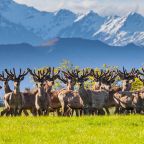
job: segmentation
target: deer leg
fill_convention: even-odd
[[[57,111],[57,115],[60,116],[62,115],[61,110],[60,112],[60,108],[58,108]]]
[[[109,109],[106,107],[104,107],[108,115],[110,115]]]
[[[80,116],[84,115],[83,114],[83,109],[80,109]]]
[[[23,109],[24,114],[25,116],[29,116],[29,114],[26,109]],[[31,111],[31,110],[30,109],[30,111]]]
[[[1,113],[1,116],[5,116],[3,115],[5,114],[9,111],[6,107]]]
[[[98,111],[98,115],[105,115],[105,111],[103,109],[99,109]]]
[[[79,110],[78,109],[74,110],[76,111],[76,116],[79,117]]]

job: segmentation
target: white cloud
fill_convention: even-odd
[[[49,11],[55,11],[62,8],[69,9],[78,12],[84,12],[89,10],[93,10],[102,15],[122,15],[132,11],[135,11],[144,15],[144,0],[142,3],[142,0],[15,0],[16,2],[29,5],[30,6],[32,6],[40,10]]]

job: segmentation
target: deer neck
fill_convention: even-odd
[[[52,90],[52,86],[46,85],[45,88],[46,93],[50,93]]]
[[[79,92],[82,93],[86,91],[85,86],[84,88],[84,83],[83,82],[80,86],[79,84]]]
[[[20,88],[19,87],[15,87],[14,89],[14,93],[15,95],[20,94]]]
[[[8,93],[12,92],[12,89],[11,91],[10,87],[8,83],[4,83],[4,90],[5,94]]]
[[[40,97],[44,97],[45,95],[45,90],[42,86],[41,88],[38,88],[38,96]]]

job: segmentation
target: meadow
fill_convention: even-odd
[[[40,144],[40,143],[44,144],[48,143],[49,144],[144,144],[144,117],[141,115],[131,115],[127,116],[101,116],[79,117],[58,117],[54,116],[44,117],[23,117],[25,116],[19,117],[0,117],[0,144],[4,144],[8,143],[15,144]]]

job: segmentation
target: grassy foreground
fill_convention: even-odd
[[[64,117],[22,117],[0,117],[0,144],[10,143],[19,144],[40,144],[40,143],[44,144],[48,143],[49,144],[144,144],[144,117],[138,115],[132,116],[111,116],[97,117],[99,116],[93,117],[79,117],[81,118],[74,117],[70,118]]]

